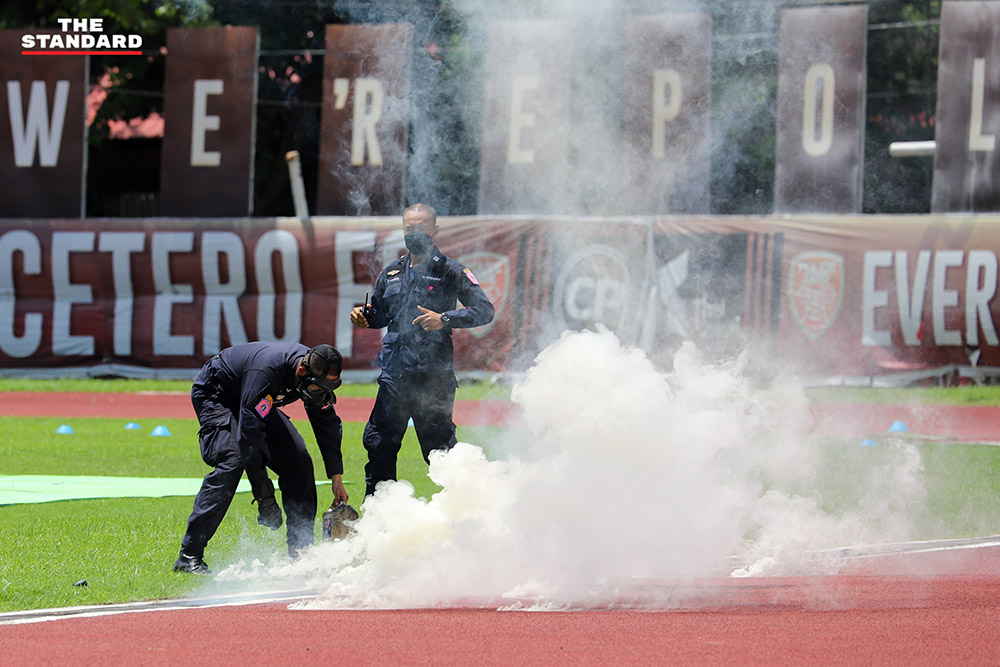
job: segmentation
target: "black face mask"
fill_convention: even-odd
[[[321,375],[316,374],[313,370],[312,356],[314,352],[311,350],[304,360],[308,373],[300,379],[298,389],[304,403],[311,406],[321,407],[328,404],[337,402],[334,392],[341,385],[342,381],[340,377],[334,380],[327,378],[331,364],[328,362],[325,367],[325,372]]]
[[[321,386],[309,381],[309,378],[303,378],[303,383],[299,388],[299,392],[303,402],[307,405],[315,407],[321,407],[336,402],[335,394],[331,391],[326,389]]]
[[[422,255],[427,253],[431,246],[432,242],[431,236],[423,232],[416,231],[404,234],[404,242],[408,250],[415,255]]]

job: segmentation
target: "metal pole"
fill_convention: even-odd
[[[897,158],[910,157],[933,156],[936,151],[936,141],[933,140],[929,141],[894,142],[890,143],[889,148],[890,155]]]
[[[296,217],[304,221],[308,221],[310,219],[301,170],[300,158],[298,151],[293,150],[286,153],[285,157],[288,167],[290,181],[294,204]]]

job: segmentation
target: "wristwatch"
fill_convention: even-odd
[[[446,325],[449,325],[451,319],[447,313],[442,313],[440,317],[442,323]]]

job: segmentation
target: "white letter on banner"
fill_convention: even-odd
[[[589,320],[594,318],[594,304],[596,296],[597,286],[595,278],[581,275],[575,277],[568,282],[563,300],[563,308],[569,317],[580,320]]]
[[[369,157],[369,163],[376,166],[382,164],[382,158],[377,136],[377,126],[382,117],[384,96],[382,84],[378,79],[365,77],[356,79],[354,89],[354,107],[353,112],[351,162],[352,166],[360,166],[364,164],[366,145]]]
[[[350,86],[350,80],[346,78],[336,78],[333,85],[334,97],[334,108],[340,110],[345,108]]]
[[[353,326],[347,316],[354,306],[363,302],[366,293],[370,296],[375,287],[370,284],[362,284],[355,282],[353,268],[353,253],[373,253],[376,240],[376,233],[372,231],[338,231],[335,237],[335,246],[334,265],[337,269],[337,301],[335,339],[333,343],[345,358],[353,355]]]
[[[405,252],[405,243],[403,233],[401,229],[396,229],[384,237],[382,243],[382,267],[400,258]]]
[[[963,266],[964,252],[960,250],[949,250],[935,252],[932,312],[935,340],[935,344],[956,346],[962,344],[961,331],[946,329],[945,314],[945,308],[957,306],[959,302],[959,295],[957,290],[946,290],[948,268]]]
[[[987,344],[997,346],[1000,342],[993,322],[989,303],[996,294],[998,273],[998,261],[995,254],[988,250],[970,250],[968,257],[968,265],[966,281],[966,343],[970,345],[979,345],[978,329],[980,321]],[[984,275],[980,282],[980,272]]]
[[[193,287],[189,284],[176,284],[171,282],[169,257],[172,252],[189,252],[193,250],[194,237],[192,232],[155,232],[152,237],[151,250],[152,271],[154,282],[153,352],[156,356],[169,355],[190,356],[194,354],[194,337],[189,335],[171,335],[173,308],[174,304],[193,303]]]
[[[995,147],[995,134],[986,135],[982,134],[983,126],[985,87],[985,58],[975,58],[973,64],[972,90],[971,101],[971,114],[969,134],[969,151],[993,151]]]
[[[232,346],[248,342],[237,299],[246,292],[246,278],[243,241],[234,232],[215,232],[209,231],[202,234],[201,266],[205,292],[203,339],[203,355],[213,355],[221,350],[221,327],[224,320]],[[220,269],[220,256],[225,256],[229,281],[223,282]]]
[[[299,342],[301,338],[301,322],[303,297],[298,245],[294,235],[284,230],[271,230],[262,235],[256,246],[254,254],[255,270],[258,292],[257,340],[287,342]],[[275,285],[272,270],[272,255],[275,251],[280,254],[282,273],[286,294],[284,336],[279,338],[275,329]]]
[[[15,162],[16,167],[30,167],[34,164],[35,148],[39,148],[39,164],[43,167],[52,167],[57,165],[70,87],[70,81],[60,80],[56,84],[51,127],[49,123],[47,103],[46,81],[32,81],[26,122],[22,115],[23,112],[20,81],[7,81],[8,103]]]
[[[207,114],[207,95],[222,95],[225,83],[220,79],[204,80],[198,79],[194,82],[191,145],[191,166],[218,167],[221,163],[221,153],[217,151],[205,151],[206,132],[210,130],[217,131],[220,127],[220,116]]]
[[[654,158],[665,158],[665,124],[676,119],[680,112],[682,100],[681,81],[679,73],[673,69],[655,69],[653,75],[652,119],[652,151]],[[667,88],[670,90],[669,103],[665,102]]]
[[[134,305],[134,297],[130,254],[143,251],[145,246],[145,234],[141,232],[102,232],[98,241],[98,251],[112,252],[112,270],[115,299],[113,322],[113,350],[115,355],[127,356],[131,354],[131,345]]]
[[[909,293],[908,257],[907,251],[896,251],[895,256],[895,270],[897,299],[899,310],[900,325],[905,343],[910,346],[919,346],[921,342],[918,337],[919,333],[930,263],[931,254],[930,250],[921,250],[918,254],[917,265],[915,271],[912,297]]]
[[[864,256],[862,293],[862,344],[866,346],[891,346],[891,335],[889,331],[875,329],[875,308],[887,306],[889,301],[888,291],[875,289],[877,268],[887,268],[892,266],[892,251],[865,251]]]
[[[833,140],[833,129],[835,80],[833,68],[828,63],[816,63],[809,67],[805,75],[804,94],[802,144],[805,151],[810,156],[817,157],[827,154],[832,146]],[[816,99],[819,88],[817,80],[822,79],[822,100],[819,137],[816,137]]]
[[[511,83],[511,102],[508,131],[508,150],[507,155],[509,164],[529,164],[534,162],[534,149],[522,149],[520,143],[522,129],[526,127],[533,127],[535,123],[535,118],[534,114],[523,111],[526,91],[540,88],[539,76],[514,76]]]
[[[25,313],[24,318],[24,332],[19,338],[14,332],[16,298],[15,279],[13,271],[15,253],[21,252],[23,260],[23,270],[26,275],[37,275],[41,273],[41,247],[36,235],[24,230],[12,230],[0,236],[0,266],[7,267],[6,271],[0,272],[0,349],[9,356],[15,358],[29,357],[36,352],[40,344],[42,333],[42,315],[38,313]]]
[[[94,355],[94,338],[90,336],[71,336],[72,306],[78,303],[93,303],[91,284],[75,284],[70,281],[70,254],[75,251],[80,252],[94,252],[95,232],[55,232],[52,236],[52,277],[53,285],[52,352],[56,355]]]

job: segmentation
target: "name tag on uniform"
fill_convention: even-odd
[[[265,418],[269,413],[272,407],[272,397],[269,395],[267,395],[256,405],[255,410],[261,418]]]

